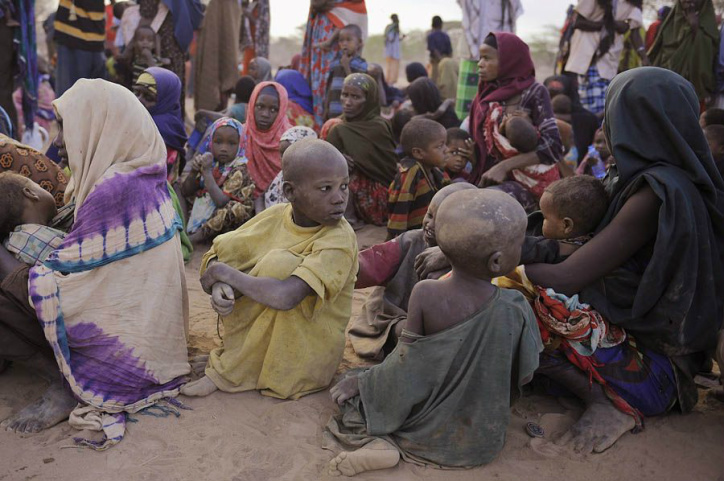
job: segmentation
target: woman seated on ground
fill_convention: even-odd
[[[292,126],[284,112],[288,110],[288,97],[286,89],[277,82],[263,82],[257,85],[250,99],[245,143],[249,173],[256,187],[254,193],[254,207],[256,214],[264,210],[264,195],[272,182],[281,170],[280,138]]]
[[[563,156],[563,147],[552,109],[549,94],[545,87],[535,81],[535,70],[528,46],[514,34],[502,32],[488,35],[481,46],[479,63],[480,81],[478,92],[472,104],[469,125],[470,133],[475,143],[477,162],[471,174],[470,182],[483,187],[493,187],[514,196],[529,213],[537,209],[539,197],[546,186],[560,177],[557,164]],[[534,151],[515,155],[507,158],[493,140],[508,116],[516,114],[529,117],[539,134],[538,145]]]
[[[199,153],[192,162],[191,171],[181,187],[182,194],[192,205],[186,230],[192,243],[211,240],[219,234],[233,230],[239,227],[253,216],[253,199],[254,184],[247,170],[247,160],[244,154],[244,127],[237,120],[226,117],[218,120],[210,127],[210,133],[201,147]]]
[[[592,239],[558,264],[534,264],[525,266],[525,273],[533,284],[551,288],[570,297],[576,294],[610,323],[626,329],[627,341],[610,348],[599,348],[589,357],[560,348],[542,353],[538,373],[552,379],[586,402],[586,412],[559,442],[572,444],[577,451],[602,452],[628,431],[641,426],[643,417],[662,414],[676,405],[686,413],[697,403],[697,390],[692,379],[716,345],[724,308],[722,269],[724,265],[724,183],[715,166],[702,130],[698,126],[699,101],[692,85],[672,71],[642,66],[617,76],[610,84],[605,114],[605,132],[615,160],[604,182],[611,197],[610,207]],[[420,261],[422,275],[446,263],[432,253]]]
[[[455,112],[454,100],[447,100],[443,101],[439,89],[431,79],[427,77],[423,77],[416,80],[408,86],[407,92],[412,104],[413,108],[417,114],[436,121],[446,128],[459,127],[460,121]]]
[[[20,432],[37,432],[65,420],[80,401],[77,416],[101,416],[103,426],[114,433],[107,439],[89,445],[102,448],[121,440],[125,424],[125,412],[135,412],[176,394],[190,371],[186,349],[187,305],[184,268],[178,233],[181,227],[168,192],[164,141],[147,112],[129,90],[106,81],[81,79],[54,103],[60,127],[55,143],[74,174],[64,196],[74,207],[74,223],[59,246],[43,264],[30,267],[15,260],[4,247],[0,247],[0,359],[27,361],[52,382],[43,397],[3,422],[3,428]]]
[[[294,126],[300,126],[309,127],[318,130],[318,126],[315,126],[313,112],[313,100],[311,88],[302,74],[295,70],[285,69],[278,72],[275,81],[280,84],[286,89],[288,96],[288,107],[286,111],[286,115],[290,123]]]
[[[352,74],[345,79],[341,96],[343,111],[343,122],[334,127],[329,133],[327,141],[353,160],[353,167],[349,185],[351,200],[348,205],[347,219],[355,226],[359,220],[379,226],[386,225],[387,217],[388,189],[397,172],[397,160],[391,125],[380,116],[380,107],[376,81],[367,74]]]
[[[188,138],[186,133],[180,105],[181,89],[180,79],[172,71],[158,67],[152,67],[145,70],[139,77],[133,88],[134,92],[139,100],[150,113],[165,143],[167,152],[167,180],[172,184],[176,181],[185,164],[184,153],[184,148]]]

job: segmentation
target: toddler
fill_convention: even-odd
[[[438,245],[452,265],[452,274],[445,279],[420,281],[415,287],[410,300],[408,318],[399,344],[381,365],[350,373],[331,390],[332,397],[341,407],[342,413],[329,421],[328,430],[342,445],[361,449],[339,454],[330,463],[331,474],[350,476],[364,471],[394,467],[402,454],[407,462],[446,467],[471,467],[491,462],[503,447],[510,416],[511,394],[532,378],[542,346],[534,314],[524,296],[513,290],[499,289],[491,284],[491,279],[511,272],[518,262],[526,228],[526,212],[513,198],[499,191],[481,189],[456,192],[443,201],[437,212],[435,235]]]
[[[459,128],[454,127],[447,129],[447,153],[445,163],[445,172],[453,182],[467,182],[474,162],[474,144],[469,133]]]
[[[325,120],[332,118],[341,116],[343,112],[341,100],[341,93],[345,78],[353,73],[367,73],[368,67],[366,60],[361,57],[361,53],[363,45],[362,31],[358,25],[351,24],[340,29],[338,39],[340,49],[335,58],[330,65],[326,98]]]
[[[588,175],[600,179],[604,179],[608,167],[612,161],[611,154],[605,139],[605,135],[602,129],[598,129],[594,136],[594,143],[589,148],[588,152],[576,170],[576,175]]]
[[[447,149],[446,143],[447,135],[446,130],[439,123],[426,119],[413,119],[403,128],[401,136],[401,145],[406,156],[400,163],[397,173],[389,188],[388,205],[388,240],[402,233],[422,226],[422,222],[431,200],[435,193],[448,183],[449,179],[443,171]]]

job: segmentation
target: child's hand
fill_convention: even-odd
[[[334,402],[341,405],[347,400],[359,394],[359,381],[357,375],[351,375],[346,377],[341,381],[331,388],[330,393]]]
[[[225,283],[226,281],[224,274],[225,269],[230,268],[226,264],[217,261],[209,265],[204,273],[200,278],[200,282],[203,290],[208,294],[212,294],[212,287],[219,282]]]
[[[426,249],[416,257],[414,266],[419,279],[423,280],[428,278],[433,273],[450,267],[450,263],[442,252],[439,247],[432,247]]]
[[[147,64],[154,64],[155,66],[155,61],[154,61],[152,52],[149,48],[145,48],[141,50],[140,55],[141,59]]]
[[[221,282],[217,282],[212,286],[211,303],[212,308],[221,316],[228,316],[233,310],[235,302],[235,294],[233,288],[228,284]]]
[[[340,63],[345,69],[345,70],[349,70],[351,64],[352,56],[347,54],[345,51],[341,56]]]
[[[457,148],[457,154],[463,157],[469,161],[473,160],[474,147],[474,143],[472,139],[466,139],[465,142],[465,148]]]
[[[213,156],[210,152],[206,152],[199,158],[199,162],[200,170],[203,173],[209,172],[212,170],[213,160]]]

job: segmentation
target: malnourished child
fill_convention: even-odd
[[[406,461],[444,467],[465,467],[481,465],[492,461],[503,447],[510,414],[511,391],[529,381],[538,365],[538,357],[542,347],[534,315],[527,301],[519,292],[493,287],[491,278],[507,274],[517,266],[526,226],[526,216],[522,207],[506,193],[490,190],[467,190],[449,195],[437,212],[435,234],[438,245],[452,265],[452,274],[444,280],[418,282],[412,294],[407,323],[397,348],[379,365],[349,374],[331,390],[333,398],[342,408],[342,413],[331,420],[327,428],[344,446],[359,449],[339,454],[330,464],[330,473],[350,476],[364,471],[394,467],[401,455]]]
[[[212,297],[212,306],[221,316],[224,327],[223,346],[211,352],[204,377],[183,387],[181,393],[192,396],[207,395],[218,389],[227,392],[258,390],[265,395],[283,399],[294,399],[328,387],[342,357],[345,343],[344,331],[351,313],[353,288],[358,268],[356,236],[344,217],[347,200],[349,178],[346,160],[334,147],[324,141],[305,139],[289,147],[283,158],[284,193],[290,204],[276,205],[264,211],[235,231],[218,236],[202,262],[202,286]]]

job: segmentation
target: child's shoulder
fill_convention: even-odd
[[[497,308],[521,311],[521,315],[525,315],[532,314],[532,309],[529,302],[522,293],[514,289],[498,288],[498,296],[495,302]]]

